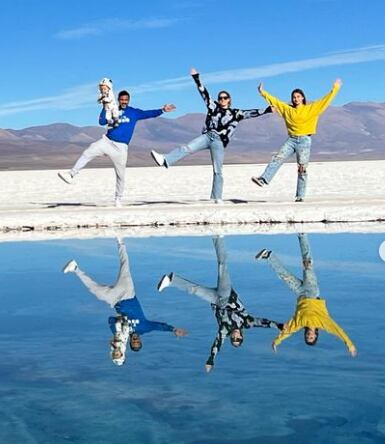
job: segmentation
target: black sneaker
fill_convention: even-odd
[[[295,202],[304,202],[304,199],[302,198],[297,197],[295,200]]]
[[[271,250],[263,249],[255,256],[256,261],[257,260],[268,259],[270,256],[272,251]]]
[[[254,176],[251,178],[252,182],[253,182],[259,186],[262,187],[265,185],[267,185],[267,182],[262,177],[258,177]]]

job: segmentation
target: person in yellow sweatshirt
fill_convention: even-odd
[[[255,176],[251,178],[254,183],[261,187],[269,184],[283,163],[285,161],[294,154],[296,155],[298,170],[296,197],[295,202],[303,202],[306,193],[307,175],[307,168],[310,157],[312,135],[316,134],[318,120],[320,115],[325,111],[338,92],[342,84],[341,80],[337,79],[334,83],[331,91],[322,98],[312,103],[308,104],[304,93],[301,89],[296,89],[291,92],[291,104],[286,103],[273,96],[263,89],[263,82],[259,85],[258,89],[260,93],[274,110],[283,117],[287,128],[289,137],[277,154],[272,157],[263,174],[259,177]]]
[[[325,299],[319,298],[320,292],[316,276],[314,271],[310,245],[308,240],[306,234],[299,234],[298,237],[302,256],[303,266],[303,278],[300,279],[296,277],[287,270],[279,259],[273,252],[265,249],[261,250],[256,256],[257,260],[266,260],[277,274],[297,296],[297,300],[296,309],[294,315],[288,322],[284,324],[284,328],[272,343],[273,350],[276,351],[278,346],[281,342],[300,330],[304,328],[304,340],[307,345],[314,346],[317,342],[320,329],[334,335],[343,341],[352,357],[355,357],[357,353],[356,349],[352,341],[344,331],[331,317],[327,309]]]

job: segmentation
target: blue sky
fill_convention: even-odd
[[[96,0],[42,2],[42,1],[16,0],[3,4],[0,19],[2,34],[0,45],[2,57],[2,91],[0,97],[0,128],[19,128],[56,122],[66,122],[78,125],[92,125],[97,123],[98,106],[96,102],[98,81],[105,76],[112,78],[116,89],[129,89],[132,94],[132,106],[143,108],[156,108],[167,102],[175,103],[179,109],[170,118],[193,112],[204,112],[204,107],[189,77],[190,66],[195,66],[202,74],[202,79],[214,95],[222,88],[231,91],[234,105],[244,108],[262,107],[264,103],[255,90],[262,78],[267,90],[285,100],[294,87],[302,87],[310,99],[323,95],[336,77],[341,77],[345,83],[334,104],[341,105],[351,101],[368,101],[385,102],[385,33],[384,28],[385,2],[381,0],[275,0],[264,1],[242,0],[237,2],[226,0],[113,1],[108,3]]]

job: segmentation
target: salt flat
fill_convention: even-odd
[[[306,203],[295,203],[296,164],[285,164],[269,186],[260,188],[251,182],[251,176],[261,174],[265,165],[225,165],[224,170],[224,205],[216,205],[209,200],[212,173],[211,166],[178,166],[167,169],[156,167],[128,168],[124,204],[123,208],[114,208],[113,203],[115,179],[113,169],[87,169],[82,171],[73,184],[68,185],[61,181],[54,170],[36,171],[0,171],[0,231],[2,239],[26,238],[19,232],[33,231],[35,236],[42,238],[60,230],[75,234],[80,227],[98,231],[125,227],[131,232],[142,232],[144,226],[149,234],[162,232],[168,234],[201,232],[203,226],[228,232],[242,230],[246,232],[298,230],[297,224],[311,224],[301,227],[305,231],[313,230],[344,231],[348,222],[353,231],[385,231],[385,220],[385,160],[375,161],[311,162],[309,169],[309,183]]]

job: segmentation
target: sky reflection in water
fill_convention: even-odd
[[[218,330],[215,314],[207,301],[171,286],[158,294],[156,287],[162,275],[173,272],[203,286],[216,287],[218,272],[214,245],[211,237],[125,239],[136,296],[147,319],[186,329],[189,336],[178,338],[171,331],[155,330],[142,335],[143,348],[137,354],[127,349],[126,363],[119,368],[111,362],[109,342],[112,336],[108,322],[115,310],[89,292],[75,274],[60,272],[69,259],[75,258],[82,270],[98,283],[110,285],[114,283],[119,269],[118,247],[115,239],[82,240],[0,244],[0,269],[1,301],[0,316],[1,366],[0,442],[111,443],[119,442],[154,443],[273,443],[385,443],[384,384],[384,301],[385,263],[379,258],[378,249],[385,236],[381,234],[350,234],[324,235],[310,234],[309,238],[321,298],[325,298],[330,315],[345,331],[357,347],[358,356],[353,360],[342,341],[322,331],[317,346],[307,347],[300,332],[279,345],[276,355],[270,345],[279,332],[274,328],[245,328],[242,347],[234,348],[227,339],[216,356],[213,370],[208,375],[204,369]],[[226,236],[223,240],[231,284],[248,313],[256,317],[282,322],[288,321],[295,311],[296,297],[268,264],[255,261],[255,254],[263,248],[272,251],[295,276],[302,277],[302,261],[297,235]]]

